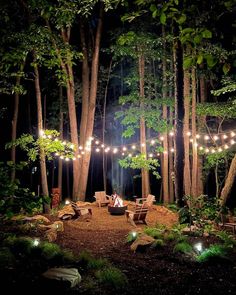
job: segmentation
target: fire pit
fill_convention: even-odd
[[[109,211],[111,215],[123,215],[125,214],[125,210],[127,210],[127,205],[125,206],[116,207],[111,205],[108,205],[108,213]]]
[[[111,204],[108,205],[108,213],[109,211],[111,215],[123,215],[125,214],[125,210],[127,210],[127,204],[125,207],[123,204],[123,200],[116,194],[113,195],[113,200],[114,204],[113,205]]]

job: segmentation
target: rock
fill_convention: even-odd
[[[45,237],[49,242],[53,242],[56,241],[57,237],[57,230],[55,228],[52,228],[48,229],[45,233]]]
[[[81,276],[76,268],[53,268],[49,269],[41,275],[43,276],[43,277],[51,280],[62,281],[69,283],[70,287],[72,288],[74,287],[81,282]]]
[[[29,221],[38,221],[42,223],[50,223],[50,220],[44,216],[40,215],[34,215],[36,216],[29,217],[25,217],[24,220]]]
[[[67,205],[69,206],[66,206],[61,210],[58,211],[58,217],[61,219],[71,219],[75,214],[75,213],[72,207],[70,206],[72,205]]]
[[[155,240],[154,238],[149,236],[145,234],[141,234],[132,244],[130,247],[132,251],[136,251],[142,249],[144,249],[151,245]]]

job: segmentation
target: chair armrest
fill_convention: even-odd
[[[144,202],[148,199],[146,198],[136,198],[136,202],[137,204],[141,202]]]

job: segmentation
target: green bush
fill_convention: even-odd
[[[121,271],[114,267],[109,267],[102,270],[98,270],[95,274],[95,276],[99,281],[101,283],[108,286],[112,287],[116,289],[120,289],[124,288],[127,284],[127,282],[128,282],[126,277]]]
[[[156,239],[159,239],[163,237],[163,230],[156,228],[154,228],[148,227],[144,229],[144,233]]]
[[[220,258],[226,258],[227,251],[226,247],[218,244],[214,244],[216,245],[212,245],[207,249],[201,253],[201,254],[197,256],[196,260],[201,263],[203,263],[213,259]]]
[[[162,248],[165,244],[163,240],[161,239],[156,239],[153,243],[151,247],[154,248]]]
[[[224,246],[230,248],[234,248],[232,247],[236,246],[236,241],[233,235],[230,234],[225,231],[220,231],[216,233],[216,236],[221,239],[224,243]]]
[[[179,242],[181,243],[177,243],[174,248],[173,251],[175,252],[188,253],[192,251],[193,249],[191,245],[189,243],[185,242]]]
[[[126,237],[126,241],[127,243],[131,243],[137,239],[138,235],[138,233],[134,231],[130,232],[129,232]]]
[[[1,248],[0,249],[0,268],[2,269],[6,267],[10,267],[10,266],[14,265],[15,261],[15,257],[14,256],[11,252],[7,247],[3,247]]]
[[[94,259],[90,259],[90,262],[89,260],[87,267],[88,265],[89,270],[90,269],[96,270],[101,269],[109,265],[109,262],[105,259],[100,258],[98,259],[92,258]]]

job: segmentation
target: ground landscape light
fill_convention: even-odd
[[[38,246],[40,242],[39,239],[38,240],[37,238],[33,240],[33,244],[34,246]]]
[[[67,205],[71,203],[70,202],[69,200],[65,200],[65,204]]]
[[[131,233],[133,238],[136,238],[137,236],[137,232],[133,232]]]
[[[194,247],[198,252],[202,252],[203,251],[203,247],[201,242],[199,242],[195,244]]]

